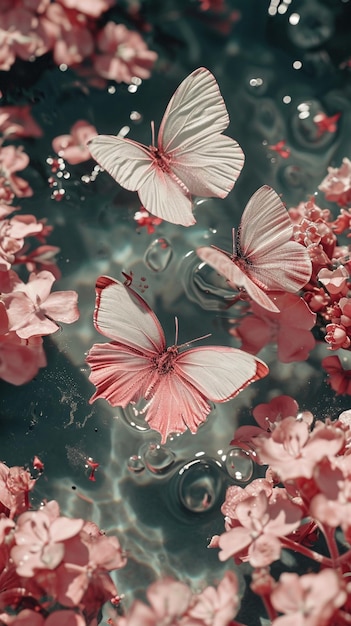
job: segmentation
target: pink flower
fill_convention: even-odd
[[[47,363],[42,344],[42,337],[32,337],[27,340],[21,339],[15,332],[11,332],[4,335],[0,335],[0,378],[14,385],[22,385],[30,381],[38,372],[39,368],[45,367]]]
[[[315,466],[322,458],[333,456],[341,450],[344,444],[344,434],[340,431],[329,427],[318,421],[314,429],[310,434],[308,424],[303,421],[298,421],[293,417],[287,417],[278,423],[269,438],[255,438],[255,447],[261,464],[268,464],[277,473],[281,480],[285,481],[301,477],[308,479],[312,477]]]
[[[140,210],[135,213],[134,217],[139,227],[146,227],[148,235],[155,232],[155,227],[162,223],[162,219],[152,215],[143,207],[141,207]]]
[[[302,514],[302,510],[289,499],[284,489],[275,488],[269,498],[263,489],[256,495],[247,497],[236,505],[235,511],[236,519],[238,523],[220,536],[219,541],[220,552],[219,557],[222,561],[247,549],[247,559],[253,567],[264,567],[279,559],[281,551],[281,544],[279,538],[289,534],[298,528]]]
[[[327,381],[330,385],[337,395],[341,395],[346,394],[351,395],[351,370],[345,370],[342,365],[338,356],[330,356],[324,358],[321,363],[323,368],[325,369],[328,374],[328,378]]]
[[[31,114],[31,110],[30,105],[24,105],[20,106],[2,106],[0,113],[0,131],[7,137],[11,136],[20,137],[42,137],[43,132],[39,125],[36,123]]]
[[[318,188],[324,192],[325,196],[328,201],[335,202],[342,206],[347,206],[351,200],[351,161],[345,157],[340,168],[336,168],[328,167],[328,175],[323,180]]]
[[[0,463],[0,495],[1,511],[8,515],[11,519],[29,508],[29,504],[28,495],[30,490],[32,490],[35,484],[36,480],[32,478],[29,472],[22,467],[14,466],[10,468],[3,463]]]
[[[29,157],[25,154],[21,148],[17,148],[14,146],[10,145],[5,147],[0,147],[0,187],[3,186],[8,187],[15,196],[20,197],[27,197],[32,195],[33,193],[32,189],[26,181],[19,177],[15,176],[15,173],[27,167],[29,163]]]
[[[316,314],[311,311],[306,303],[299,296],[292,294],[281,295],[277,293],[275,301],[280,311],[279,313],[270,312],[254,302],[250,303],[253,315],[247,315],[231,333],[238,337],[242,340],[241,349],[252,354],[256,354],[266,345],[270,343],[277,343],[278,349],[278,359],[284,363],[306,360],[310,351],[315,347],[315,340],[310,330],[316,322]]]
[[[63,64],[71,66],[81,62],[86,58],[90,56],[94,48],[94,40],[92,34],[89,29],[88,18],[81,13],[67,9],[61,4],[56,2],[50,4],[47,9],[45,14],[54,35],[53,54],[55,62],[59,65]]]
[[[0,271],[2,271],[10,269],[15,260],[15,256],[22,248],[24,244],[24,238],[30,236],[40,233],[43,228],[43,224],[37,221],[35,217],[30,215],[23,215],[21,216],[16,216],[9,219],[0,221]]]
[[[79,315],[77,304],[77,293],[73,291],[50,292],[55,279],[52,273],[44,270],[37,274],[31,273],[27,284],[22,283],[15,286],[13,292],[3,295],[3,300],[7,309],[10,331],[16,331],[17,335],[24,339],[38,335],[46,335],[57,331],[58,327],[56,320],[66,323],[72,323],[78,319]]]
[[[327,132],[331,133],[335,133],[338,127],[337,123],[342,113],[337,113],[334,115],[328,117],[324,112],[320,112],[314,116],[313,121],[316,125],[318,130],[318,136],[321,136]]]
[[[348,349],[351,343],[351,341],[344,327],[338,324],[328,324],[326,327],[325,341],[329,344],[329,348],[333,350],[338,350],[339,348]]]
[[[87,15],[94,18],[98,18],[103,13],[113,6],[116,0],[57,0],[68,9],[73,9],[79,12]]]
[[[112,79],[118,82],[130,83],[133,77],[137,77],[142,79],[146,79],[150,77],[150,71],[157,58],[157,53],[148,49],[146,44],[137,31],[129,31],[123,24],[117,24],[109,21],[99,33],[97,39],[97,44],[98,50],[93,59],[94,68],[98,74],[107,79]]]
[[[336,270],[330,270],[326,268],[322,268],[318,274],[317,278],[324,286],[331,295],[340,294],[344,294],[344,290],[350,277],[349,273],[346,267],[340,265]]]
[[[45,269],[51,272],[54,276],[56,280],[60,279],[61,273],[56,264],[55,256],[60,252],[60,248],[50,245],[42,245],[28,253],[26,253],[26,248],[22,249],[22,254],[17,254],[15,258],[15,263],[21,263],[25,264],[28,271],[31,272],[39,272]]]
[[[58,506],[54,508],[50,502],[49,507],[45,506],[38,511],[24,513],[18,518],[14,537],[16,545],[11,549],[11,557],[15,564],[17,573],[21,576],[30,577],[39,569],[45,569],[54,570],[61,562],[65,553],[65,541],[74,537],[80,532],[84,524],[84,519],[72,519],[65,517],[60,517]]]
[[[52,143],[52,147],[57,154],[71,164],[77,164],[91,159],[91,155],[87,143],[91,138],[97,135],[97,132],[94,126],[83,120],[79,120],[74,124],[70,130],[70,134],[62,135],[55,138]]]
[[[238,587],[238,581],[236,576],[232,571],[227,571],[217,588],[210,586],[204,589],[204,591],[194,597],[190,608],[187,614],[200,622],[201,626],[228,626],[229,622],[236,614],[239,606]]]
[[[290,148],[286,147],[286,142],[285,140],[281,140],[274,145],[269,145],[268,148],[273,151],[274,151],[280,155],[281,157],[285,159],[290,157],[291,152]]]
[[[313,477],[319,492],[312,497],[309,506],[309,515],[322,525],[329,526],[333,528],[342,527],[345,533],[349,532],[351,524],[351,493],[350,489],[351,469],[351,458],[348,454],[347,456],[337,457],[332,460],[326,458],[321,460],[316,466]]]
[[[307,574],[299,577],[296,573],[283,573],[271,594],[270,599],[274,608],[284,615],[277,618],[272,622],[272,626],[325,626],[340,623],[332,619],[337,609],[343,605],[347,597],[344,583],[335,570],[325,569],[316,574]]]

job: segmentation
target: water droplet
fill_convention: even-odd
[[[173,251],[170,243],[166,239],[161,237],[153,241],[147,249],[145,254],[144,261],[148,268],[155,272],[161,272],[165,270],[169,264],[173,255]]]
[[[179,471],[180,479],[178,487],[178,494],[181,502],[186,509],[194,513],[202,513],[211,510],[217,503],[222,491],[223,484],[221,471],[213,461],[200,459],[197,459],[190,462]]]
[[[234,447],[228,451],[225,462],[225,466],[228,473],[236,482],[246,482],[250,480],[253,474],[254,465],[252,460],[247,452],[238,447]]]
[[[142,472],[145,468],[145,466],[141,457],[140,456],[135,454],[135,455],[130,456],[130,457],[127,462],[127,466],[130,471],[134,473],[138,473]]]
[[[226,280],[207,264],[201,261],[194,251],[186,255],[183,260],[181,272],[180,273],[186,295],[192,301],[200,305],[203,309],[216,311],[225,309],[225,303],[232,301],[235,295],[235,291],[228,286]],[[218,243],[219,247],[225,249],[225,245]],[[229,242],[227,240],[227,248]]]
[[[119,409],[126,423],[134,429],[140,432],[144,432],[150,430],[148,425],[144,418],[144,414],[140,408],[135,405],[130,404],[124,409]]]
[[[140,455],[144,462],[147,469],[153,473],[160,474],[164,474],[170,467],[174,462],[175,458],[175,454],[168,447],[158,444],[152,443],[148,443],[143,445],[139,451]]]

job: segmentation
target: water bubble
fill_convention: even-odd
[[[141,410],[136,407],[136,405],[129,404],[125,409],[120,409],[122,415],[126,423],[134,429],[140,432],[144,432],[150,430],[148,425],[144,418],[145,413]]]
[[[175,460],[175,455],[169,447],[154,443],[149,443],[142,446],[139,452],[144,463],[148,470],[156,474],[164,474],[173,464]]]
[[[249,481],[252,477],[254,468],[254,465],[252,460],[247,452],[238,447],[234,447],[227,452],[225,463],[225,467],[229,475],[237,482],[245,482]]]
[[[311,49],[324,43],[332,36],[334,29],[334,20],[331,11],[326,7],[312,0],[308,5],[300,7],[299,13],[293,13],[289,19],[288,35],[290,39],[294,44],[303,49]]]
[[[173,251],[170,243],[166,239],[161,237],[153,241],[147,249],[144,257],[144,261],[148,268],[155,272],[161,272],[165,270],[169,264],[173,255]]]
[[[211,510],[217,503],[221,495],[223,484],[221,471],[217,465],[211,460],[197,459],[190,462],[182,468],[179,472],[180,479],[178,487],[178,493],[180,501],[186,509],[194,513],[202,513]]]
[[[216,311],[224,309],[226,302],[230,302],[235,297],[235,291],[228,286],[226,280],[207,264],[201,261],[195,253],[191,252],[184,256],[181,276],[185,292],[188,298],[192,301],[200,305],[203,309]]]
[[[134,473],[138,473],[142,472],[145,468],[145,466],[142,459],[139,455],[135,454],[131,456],[130,456],[127,462],[127,466],[130,471]]]

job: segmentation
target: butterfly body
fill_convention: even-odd
[[[268,374],[268,367],[257,358],[240,350],[225,346],[205,346],[194,348],[175,345],[167,347],[163,330],[157,317],[140,295],[131,288],[109,277],[103,276],[98,279],[96,287],[96,306],[94,314],[94,323],[97,330],[112,339],[111,343],[94,344],[86,359],[91,369],[90,379],[97,389],[89,402],[103,397],[113,406],[126,407],[129,403],[136,404],[143,400],[147,402],[145,409],[145,418],[151,427],[161,433],[163,444],[170,433],[182,433],[188,428],[193,434],[211,411],[210,402],[224,402],[234,397],[250,383]]]
[[[196,222],[192,212],[192,195],[207,197],[225,197],[232,188],[244,164],[244,155],[238,143],[229,137],[222,135],[229,123],[229,117],[215,78],[206,68],[198,68],[181,83],[168,104],[159,129],[157,143],[153,140],[150,147],[123,137],[108,135],[99,135],[91,140],[88,145],[93,158],[123,187],[131,191],[137,191],[142,205],[151,213],[164,220],[188,227]]]
[[[268,292],[286,292],[295,293],[307,283],[311,277],[312,265],[308,250],[300,244],[292,240],[293,228],[289,215],[279,197],[273,189],[267,186],[263,186],[255,192],[249,201],[243,213],[240,225],[234,238],[234,248],[233,253],[229,253],[213,246],[209,247],[201,247],[197,249],[198,256],[226,278],[231,287],[245,289],[249,296],[262,307],[274,312],[280,312]]]

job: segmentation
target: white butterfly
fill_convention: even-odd
[[[190,74],[178,87],[168,105],[161,123],[156,146],[153,131],[152,145],[147,147],[137,142],[117,136],[107,135],[97,135],[88,144],[93,158],[123,187],[131,191],[137,191],[142,205],[151,213],[167,221],[189,227],[196,221],[192,213],[192,195],[206,197],[226,197],[232,188],[244,164],[244,154],[236,141],[221,134],[229,125],[229,116],[217,83],[213,75],[206,68],[199,68]]]

